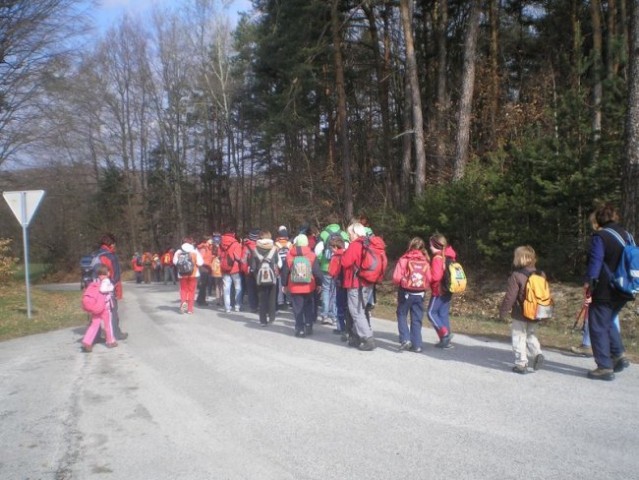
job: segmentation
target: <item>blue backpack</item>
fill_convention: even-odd
[[[621,295],[629,300],[634,299],[636,294],[639,293],[639,247],[636,246],[632,235],[628,234],[628,241],[626,242],[619,233],[609,228],[602,229],[610,234],[621,244],[623,251],[618,264],[613,273],[607,268],[613,288],[618,291]]]

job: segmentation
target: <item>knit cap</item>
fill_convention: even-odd
[[[259,239],[260,229],[253,229],[249,232],[248,237],[249,239],[255,241],[256,241]]]
[[[301,234],[297,236],[295,240],[295,245],[301,247],[309,246],[308,245],[308,238],[306,235],[302,234]]]
[[[282,225],[278,229],[278,237],[282,237],[287,238],[289,237],[287,227]]]

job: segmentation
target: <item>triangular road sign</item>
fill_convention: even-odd
[[[3,195],[9,206],[22,226],[28,226],[33,216],[45,193],[45,190],[36,190],[32,191],[21,191],[3,192]]]

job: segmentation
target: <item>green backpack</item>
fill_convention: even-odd
[[[294,257],[293,260],[291,269],[290,278],[291,283],[300,284],[307,284],[311,283],[313,277],[312,270],[312,266],[310,260],[304,256],[300,255]]]

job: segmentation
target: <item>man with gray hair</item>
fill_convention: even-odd
[[[375,350],[376,346],[372,329],[367,320],[366,315],[366,303],[372,291],[374,285],[359,277],[357,272],[360,270],[364,248],[364,241],[366,238],[366,229],[361,223],[355,222],[350,225],[347,230],[350,238],[350,243],[347,249],[342,256],[341,263],[343,270],[343,287],[347,289],[348,308],[352,318],[355,332],[359,338],[359,342],[358,349],[365,351]]]

